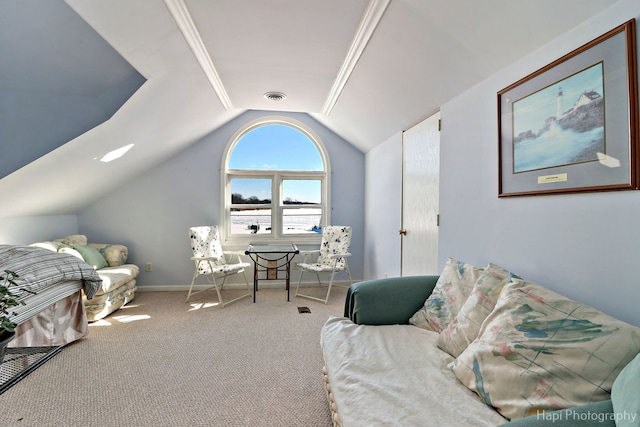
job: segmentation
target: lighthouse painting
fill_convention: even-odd
[[[603,63],[599,62],[591,66],[512,103],[513,123],[513,174],[580,163],[599,161],[599,156],[606,155],[605,126],[605,113]]]
[[[638,73],[637,69],[635,19],[632,19],[568,53],[497,92],[498,128],[498,197],[512,197],[607,191],[640,190],[640,116],[638,112]]]

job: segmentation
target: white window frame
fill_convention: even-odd
[[[331,172],[328,154],[319,136],[305,124],[291,118],[279,116],[266,116],[244,124],[232,137],[226,147],[222,158],[221,173],[221,237],[223,242],[230,245],[243,245],[255,242],[293,242],[297,244],[320,243],[322,234],[316,233],[292,234],[284,234],[281,229],[283,210],[294,207],[318,207],[318,205],[285,205],[281,199],[283,192],[283,180],[308,179],[321,180],[321,191],[322,227],[331,224],[330,219],[330,180]],[[258,127],[272,124],[279,124],[289,126],[305,134],[315,145],[321,157],[324,167],[324,171],[282,170],[261,170],[229,169],[229,161],[234,148],[244,135]],[[261,234],[231,235],[231,182],[232,178],[248,178],[271,179],[272,183],[271,207],[272,229],[270,234]],[[246,207],[264,208],[266,205],[246,205]]]

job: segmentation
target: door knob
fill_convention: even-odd
[[[407,230],[405,229],[400,229],[398,233],[401,235],[406,236],[407,234]]]

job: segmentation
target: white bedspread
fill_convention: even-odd
[[[404,427],[451,426],[496,426],[507,421],[457,380],[455,375],[445,366],[454,359],[437,347],[437,333],[406,325],[374,326],[357,325],[345,318],[332,317],[328,320],[322,329],[321,340],[325,364],[336,406],[344,427],[400,426]]]

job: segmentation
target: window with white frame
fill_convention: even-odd
[[[300,242],[319,240],[323,228],[328,222],[329,161],[322,143],[315,133],[299,122],[286,118],[264,118],[248,124],[238,131],[229,143],[223,159],[222,177],[224,206],[224,235],[226,241],[247,241],[282,240]]]

